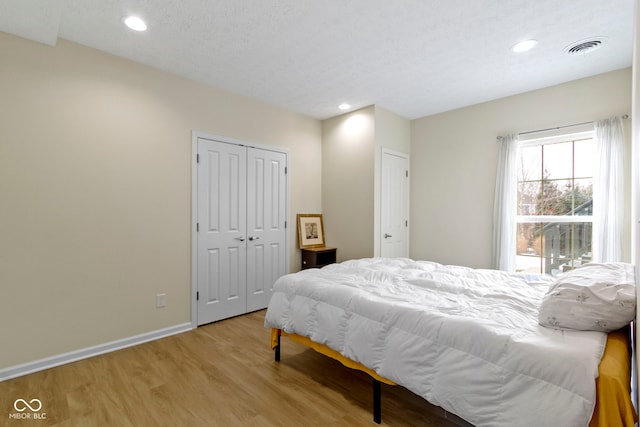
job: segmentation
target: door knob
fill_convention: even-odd
[[[391,237],[392,237],[392,235],[385,233],[384,236],[385,239]]]
[[[261,237],[257,237],[251,236],[249,238],[250,241],[257,240]]]
[[[238,237],[235,239],[238,240],[242,242],[245,241],[245,238],[242,236]]]

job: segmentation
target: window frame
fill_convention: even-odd
[[[530,135],[524,134],[519,135],[517,143],[517,151],[516,158],[519,158],[520,150],[524,148],[537,147],[559,143],[571,142],[574,143],[579,140],[590,139],[595,141],[596,133],[594,127],[585,127],[569,131],[561,131],[560,128],[539,132]],[[518,215],[519,210],[517,189],[520,182],[520,165],[516,165],[516,203],[514,215],[514,238],[518,241],[518,224],[548,224],[552,223],[573,224],[583,224],[587,223],[594,224],[594,215]],[[517,272],[518,262],[518,257],[523,256],[540,260],[540,265],[541,273],[546,274],[553,274],[553,271],[543,271],[544,260],[549,257],[543,252],[537,256],[519,253],[517,249],[517,242],[515,248],[515,267]],[[569,268],[573,268],[575,259],[573,258],[566,258],[570,264]],[[570,179],[575,180],[574,170]],[[593,245],[593,231],[592,233],[592,245]],[[591,247],[591,253],[593,253],[593,246]],[[590,177],[595,181],[595,176]]]

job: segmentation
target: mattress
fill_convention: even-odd
[[[596,405],[596,382],[598,367],[606,342],[606,334],[598,332],[555,330],[537,325],[538,306],[551,281],[543,279],[532,281],[496,270],[482,270],[407,259],[370,258],[354,260],[284,276],[277,281],[265,318],[265,326],[308,338],[371,370],[381,377],[405,387],[429,401],[477,426],[549,425],[587,426]]]

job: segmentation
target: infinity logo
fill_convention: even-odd
[[[33,399],[28,402],[26,400],[19,398],[14,403],[14,409],[19,412],[23,412],[28,408],[33,412],[37,412],[41,410],[42,404],[39,399]],[[35,406],[31,406],[32,403]]]

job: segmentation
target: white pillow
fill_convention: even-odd
[[[634,319],[636,303],[636,290],[634,266],[626,263],[589,263],[560,275],[550,287],[543,299],[539,312],[538,321],[540,325],[547,327],[608,332],[621,328]]]

